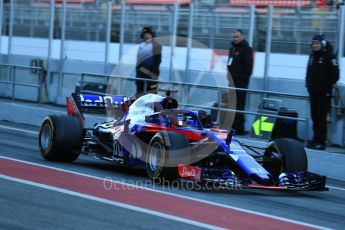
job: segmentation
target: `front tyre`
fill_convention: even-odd
[[[76,117],[64,115],[65,116],[48,115],[50,116],[45,117],[40,127],[39,134],[39,149],[44,159],[51,161],[58,161],[71,162],[77,159],[83,142],[83,129],[80,123]]]
[[[283,138],[281,139],[277,139],[270,142],[266,148],[264,155],[264,161],[263,165],[276,179],[283,172],[306,172],[308,169],[308,165],[307,156],[305,151],[302,145],[297,141],[293,139],[287,138]]]
[[[185,136],[181,134],[174,132],[159,132],[150,141],[146,157],[146,169],[149,176],[153,179],[164,178],[170,180],[178,178],[178,164],[191,164],[192,157],[191,156],[191,149],[189,145],[189,142]]]

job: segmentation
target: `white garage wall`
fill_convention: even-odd
[[[299,80],[304,80],[308,58],[308,55],[278,54],[271,54],[269,70],[269,77],[275,78]],[[65,43],[65,59],[72,60],[98,62],[104,62],[105,58],[105,44],[102,42],[92,42],[68,40]],[[226,50],[224,53],[225,55],[217,55],[210,49],[193,48],[191,52],[191,61],[190,70],[211,71],[222,73],[226,73]],[[13,37],[12,48],[12,54],[19,55],[35,56],[43,58],[47,58],[48,50],[48,40],[37,38]],[[122,63],[129,64],[135,64],[138,44],[124,44],[124,54]],[[264,74],[265,53],[258,51],[255,55],[255,62],[253,76],[258,78],[262,78]],[[186,62],[186,48],[177,47],[175,53],[174,69],[184,70]],[[118,64],[119,44],[115,43],[111,43],[109,50],[109,63]],[[171,48],[164,45],[161,67],[166,68],[170,67],[170,56]],[[52,46],[52,59],[60,59],[60,40],[54,40]],[[2,41],[1,54],[8,54],[8,37],[2,36]],[[345,58],[340,59],[340,70],[344,69],[345,65]],[[341,74],[340,84],[345,84],[345,75]]]

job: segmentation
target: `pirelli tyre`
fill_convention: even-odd
[[[164,131],[156,134],[151,140],[149,144],[147,153],[146,158],[146,169],[149,176],[153,179],[163,179],[173,180],[178,178],[178,164],[191,164],[191,150],[189,142],[185,136],[181,134],[174,132]]]
[[[50,161],[58,161],[71,162],[77,159],[82,145],[83,139],[83,129],[80,123],[76,117],[64,115],[62,116],[50,115],[45,117],[40,127],[39,134],[39,149],[41,153],[44,158]]]
[[[277,139],[270,142],[266,148],[264,155],[264,161],[263,166],[276,178],[283,172],[306,172],[308,169],[308,165],[307,156],[305,150],[302,145],[297,141],[293,139],[287,138],[283,138],[281,139]]]

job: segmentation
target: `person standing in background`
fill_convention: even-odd
[[[162,47],[155,39],[155,34],[151,27],[144,27],[140,35],[143,40],[138,49],[137,55],[136,70],[136,77],[139,79],[150,79],[157,80],[159,76],[160,70],[159,72],[159,68],[161,61],[161,57]],[[147,81],[145,89],[145,81],[141,80],[136,80],[137,90],[137,95],[141,95],[146,92],[157,93],[157,82],[151,82]]]
[[[235,29],[232,33],[232,39],[231,46],[229,50],[228,65],[228,78],[230,88],[233,80],[235,88],[243,88],[247,89],[249,84],[250,76],[252,75],[253,67],[253,51],[246,40],[245,41],[244,35],[241,29]],[[238,135],[244,135],[245,133],[244,122],[245,124],[245,118],[243,113],[236,113],[233,125],[233,127]],[[247,92],[245,91],[236,90],[236,110],[245,110]]]
[[[319,150],[325,150],[325,146],[327,137],[327,115],[331,107],[331,102],[333,85],[339,80],[339,69],[338,62],[333,52],[331,44],[324,39],[322,35],[315,35],[312,39],[311,44],[312,52],[309,57],[306,76],[306,85],[310,99],[310,104],[311,116],[313,123],[313,130],[314,134],[312,142],[308,144],[308,148]]]

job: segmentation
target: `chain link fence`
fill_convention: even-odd
[[[309,54],[308,42],[315,33],[325,34],[326,39],[330,41],[337,47],[338,32],[345,32],[339,29],[339,11],[335,6],[319,8],[310,6],[296,7],[283,7],[275,6],[273,16],[272,52],[299,54]],[[193,39],[212,49],[228,49],[231,31],[236,28],[244,29],[245,34],[249,34],[249,30],[253,30],[253,48],[257,51],[264,51],[267,26],[267,7],[257,6],[254,15],[254,28],[250,28],[250,6],[241,6],[226,4],[195,4],[193,15]],[[178,14],[174,14],[174,5],[150,5],[126,4],[124,19],[125,23],[124,36],[124,43],[137,44],[140,40],[139,33],[143,26],[153,26],[158,36],[173,35],[173,26],[174,16],[178,16],[177,36],[188,37],[190,11],[188,5],[183,5],[178,8]],[[13,21],[12,32],[14,37],[28,37],[47,38],[50,26],[50,8],[49,1],[43,1],[26,1],[15,0],[4,4],[2,35],[10,35],[11,2],[13,2]],[[106,41],[106,30],[108,19],[107,10],[108,6],[106,2],[90,4],[71,4],[67,2],[65,29],[66,35],[65,40],[92,41],[103,43]],[[120,42],[121,14],[121,5],[112,3],[111,26],[111,42]],[[55,8],[54,33],[55,40],[61,38],[61,15],[62,5],[58,4]],[[186,44],[180,43],[176,46],[186,46]],[[99,52],[104,52],[104,48],[99,50]]]

